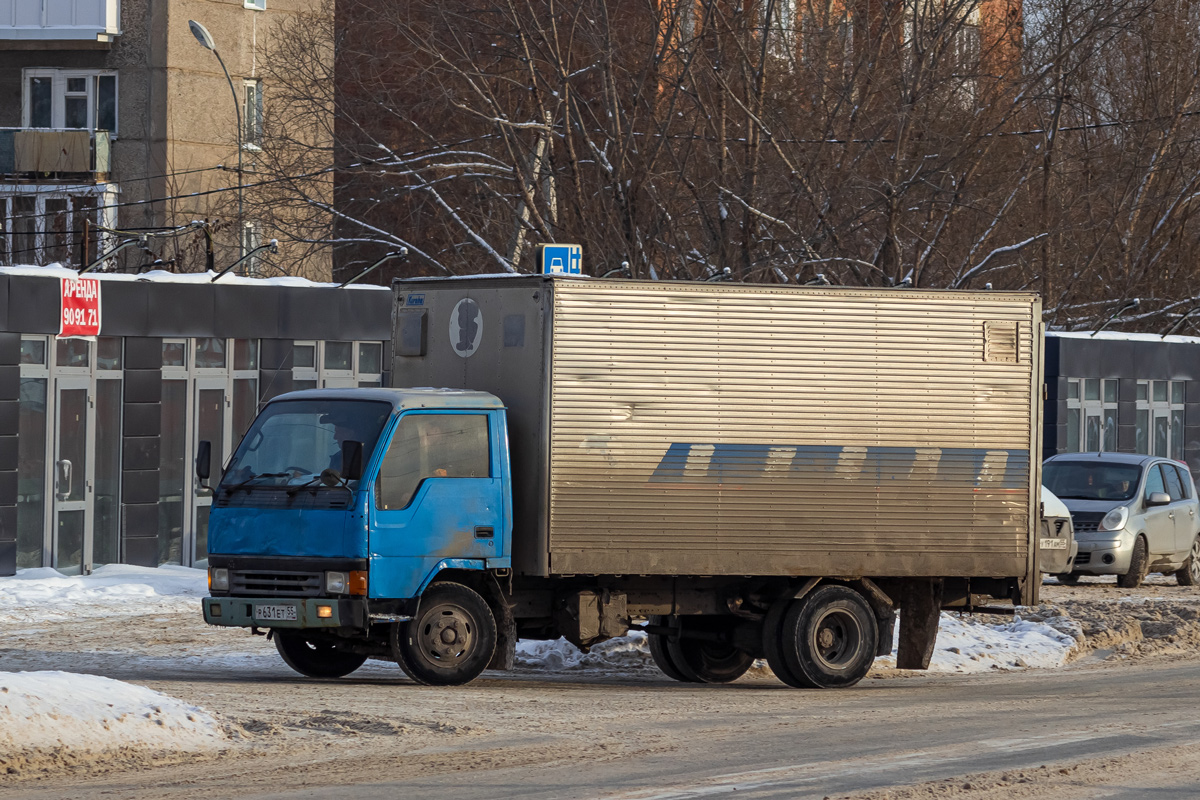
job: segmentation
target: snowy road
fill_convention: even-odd
[[[664,679],[630,647],[597,662],[568,663],[530,653],[540,666],[509,675],[491,674],[468,686],[450,689],[413,686],[390,664],[372,662],[347,680],[302,680],[282,665],[270,644],[246,633],[205,627],[196,613],[193,588],[172,596],[147,595],[117,581],[105,597],[65,597],[58,589],[27,603],[28,587],[0,586],[0,669],[91,673],[164,693],[194,714],[200,708],[218,721],[222,743],[180,754],[121,750],[91,758],[67,751],[51,762],[24,766],[0,781],[0,798],[59,798],[108,795],[125,798],[392,798],[396,797],[660,799],[731,796],[761,798],[857,797],[881,787],[919,784],[878,798],[1042,798],[1139,797],[1152,785],[1158,798],[1200,796],[1200,768],[1193,755],[1200,739],[1195,703],[1200,694],[1200,664],[1195,645],[1200,593],[1164,584],[1130,594],[1109,586],[1047,587],[1049,599],[1079,615],[1070,627],[1092,630],[1098,650],[1062,668],[1001,670],[1054,652],[1056,631],[1034,624],[979,630],[959,620],[941,673],[913,676],[882,667],[854,690],[824,693],[789,690],[765,672],[724,687],[680,685]],[[985,673],[953,674],[965,664]]]

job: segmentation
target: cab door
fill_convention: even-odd
[[[504,487],[496,456],[496,432],[492,414],[485,411],[410,411],[399,417],[373,484],[369,548],[371,557],[369,591],[372,597],[405,598],[414,596],[422,581],[439,562],[451,560],[478,562],[503,556],[505,525]]]

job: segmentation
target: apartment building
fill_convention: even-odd
[[[208,250],[217,269],[277,234],[252,212],[253,202],[238,203],[254,197],[264,126],[264,112],[272,98],[261,69],[273,36],[291,16],[310,7],[306,0],[0,0],[0,264],[86,264],[135,234],[151,235],[103,266],[130,271],[156,266],[176,271],[198,271],[208,266]],[[269,274],[298,271],[314,279],[328,278],[329,264],[317,257],[291,269],[281,260]],[[193,19],[209,31],[215,52],[203,46],[188,24]],[[186,225],[207,220],[209,226],[164,236],[163,230]]]

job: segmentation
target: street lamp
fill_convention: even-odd
[[[237,124],[237,149],[238,161],[237,176],[238,184],[237,188],[238,208],[237,221],[239,245],[239,254],[243,249],[243,167],[242,120],[240,110],[240,102],[232,80],[209,32],[203,25],[194,20],[188,20],[189,28],[198,42],[215,55],[227,79],[235,105],[235,112]]]

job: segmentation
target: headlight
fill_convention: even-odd
[[[1099,530],[1106,531],[1118,531],[1124,528],[1129,518],[1129,509],[1125,506],[1118,506],[1110,511],[1104,516],[1099,525]]]
[[[229,591],[229,571],[225,568],[211,568],[209,571],[209,586],[210,590],[219,591]]]
[[[325,586],[327,592],[333,594],[340,594],[346,592],[347,580],[346,573],[329,571],[325,575],[326,579]]]

